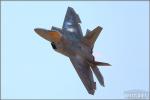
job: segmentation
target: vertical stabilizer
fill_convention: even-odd
[[[91,31],[87,30],[87,32],[85,36],[82,41],[90,47],[93,48],[95,42],[99,35],[102,30],[102,27],[99,26],[97,27],[93,30]]]

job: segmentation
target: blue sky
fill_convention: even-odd
[[[124,98],[125,95],[124,92],[130,90],[137,89],[141,89],[147,91],[149,90],[149,10],[149,6],[148,1],[143,2],[113,1],[106,1],[108,2],[100,1],[93,1],[95,2],[87,1],[75,1],[71,2],[67,1],[49,1],[36,1],[25,2],[11,1],[2,1],[1,8],[1,67],[2,99],[40,99],[48,99],[95,99]],[[104,28],[96,42],[94,50],[94,53],[96,57],[96,60],[108,62],[113,65],[110,67],[99,67],[104,77],[106,87],[101,87],[95,77],[94,77],[97,83],[97,89],[94,96],[88,94],[68,58],[56,52],[51,48],[50,43],[40,37],[34,32],[34,28],[39,27],[49,29],[53,26],[62,27],[63,20],[68,6],[72,6],[79,15],[82,22],[81,26],[85,35],[85,33],[87,28],[91,30],[99,25]]]

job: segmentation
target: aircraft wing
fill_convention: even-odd
[[[79,22],[80,24],[81,22],[81,21],[78,15],[78,13],[77,15],[73,8],[69,7],[68,6],[67,12],[65,16],[65,19],[64,20],[62,29],[65,36],[69,39],[76,40],[80,40],[83,36]]]
[[[89,65],[83,60],[78,58],[79,57],[74,57],[70,58],[70,59],[73,65],[81,80],[88,92],[88,93],[93,95],[95,91],[96,87],[96,83],[94,81],[92,72]]]

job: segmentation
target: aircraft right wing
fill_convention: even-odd
[[[64,34],[68,39],[77,40],[77,41],[81,39],[83,36],[80,25],[81,21],[78,15],[74,10],[73,8],[69,7],[68,7],[65,17],[62,28]]]
[[[94,95],[94,94],[96,87],[96,83],[94,81],[92,72],[89,65],[83,60],[77,57],[73,57],[69,59],[71,60],[69,61],[71,61],[73,65],[81,80],[88,92],[90,94]]]

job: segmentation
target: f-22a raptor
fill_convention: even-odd
[[[94,44],[97,38],[102,30],[102,27],[99,26],[95,28],[95,29],[91,31],[87,29],[86,35],[84,36],[83,36],[80,25],[81,21],[78,15],[74,10],[73,8],[69,7],[68,7],[67,11],[63,24],[62,28],[58,28],[53,26],[52,25],[51,30],[48,30],[40,28],[36,28],[34,29],[36,33],[42,37],[50,42],[52,47],[55,51],[60,53],[68,57],[72,63],[81,80],[90,95],[91,93],[93,96],[96,89],[96,82],[95,82],[93,77],[93,73],[95,74],[99,82],[103,87],[104,85],[104,80],[102,75],[97,66],[110,66],[110,64],[103,62],[101,62],[95,61],[95,59],[93,55],[92,56]]]

